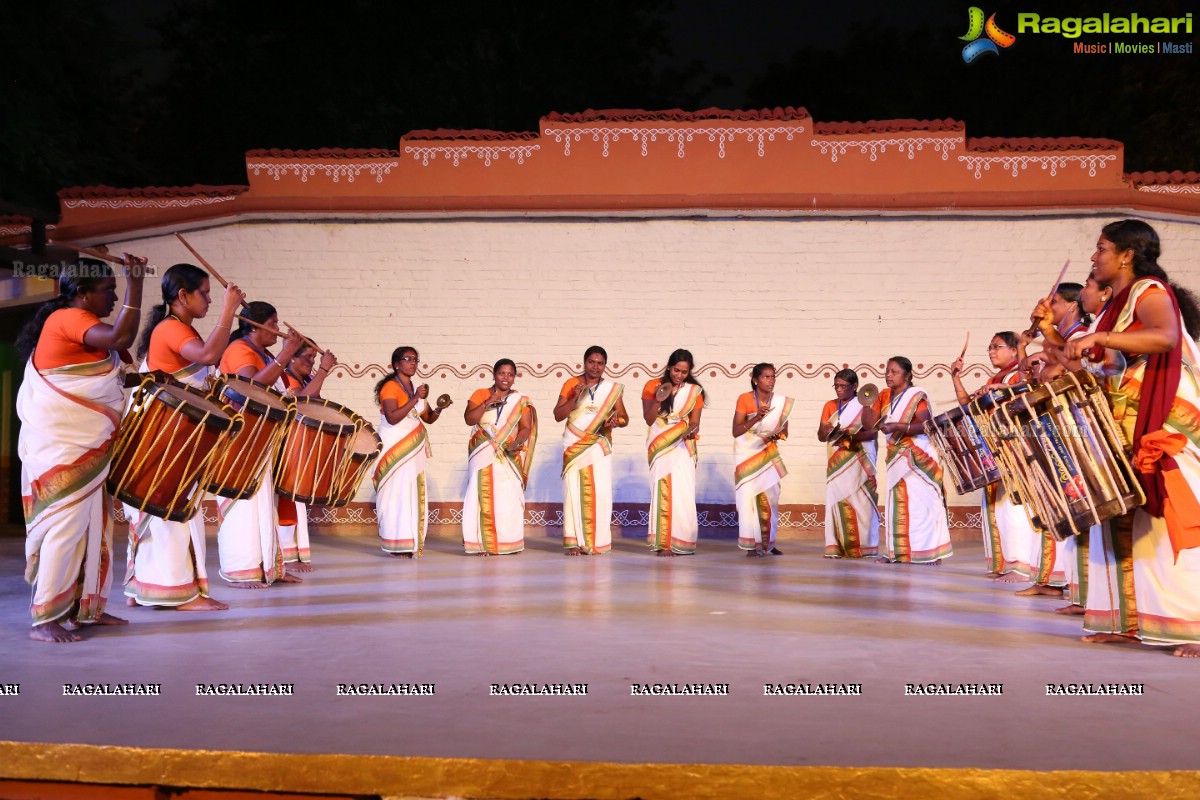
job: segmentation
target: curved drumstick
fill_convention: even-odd
[[[1065,263],[1049,294],[1045,297],[1052,297],[1057,291],[1062,281],[1065,276],[1070,264],[1070,258],[1068,258]],[[1025,333],[1030,337],[1035,337],[1043,318],[1039,317]]]
[[[969,330],[966,334],[966,337],[962,351],[960,354],[959,359],[964,359],[969,346],[970,336]]]
[[[199,262],[223,287],[227,287],[228,283],[213,266],[200,255],[180,233],[176,232],[175,236],[184,246]],[[318,355],[322,355],[326,352],[318,346],[315,341],[301,333],[301,338],[308,344],[316,349]],[[280,323],[295,330],[294,326],[281,319]],[[248,309],[249,305],[244,299],[241,303],[242,307]],[[242,317],[238,318],[249,322]]]

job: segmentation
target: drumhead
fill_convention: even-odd
[[[353,427],[358,415],[346,407],[331,401],[301,397],[296,399],[296,422],[305,426],[339,434],[348,434]]]
[[[363,456],[377,453],[382,447],[382,441],[372,426],[367,425],[358,432],[352,444],[352,454],[356,456]]]
[[[207,414],[214,425],[219,425],[223,421],[225,427],[232,423],[232,411],[229,407],[216,403],[200,392],[182,384],[170,383],[158,383],[153,390],[154,395],[168,406],[197,421]]]
[[[289,405],[283,395],[271,387],[256,381],[238,376],[226,376],[222,379],[225,384],[221,395],[238,405],[245,406],[251,411],[275,419],[286,416]]]

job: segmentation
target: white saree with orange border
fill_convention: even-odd
[[[667,550],[682,554],[693,554],[696,549],[699,529],[696,505],[696,469],[698,454],[696,439],[684,439],[689,427],[689,415],[702,395],[699,385],[685,383],[675,395],[670,413],[666,417],[658,416],[648,430],[647,447],[651,481],[651,497],[649,517],[648,543],[654,551]]]
[[[33,588],[31,610],[33,625],[70,619],[84,624],[96,621],[104,612],[112,577],[112,535],[111,500],[105,487],[124,400],[118,356],[113,353],[101,361],[38,371],[30,358],[15,402],[22,425],[18,441],[18,456],[21,462],[21,488],[27,530],[25,579]]]
[[[500,409],[486,409],[480,423],[473,427],[468,446],[468,479],[463,510],[463,538],[465,552],[472,554],[486,553],[495,555],[519,553],[524,547],[525,491],[536,444],[537,430],[536,413],[528,397],[514,390]],[[532,414],[532,428],[530,437],[514,455],[504,449],[517,435],[521,418],[527,408]]]
[[[585,391],[578,404],[568,415],[563,436],[563,464],[562,475],[564,498],[563,535],[565,548],[578,548],[588,554],[606,553],[611,549],[611,528],[613,503],[611,431],[605,426],[623,393],[623,385],[604,378],[594,389]]]
[[[738,548],[749,550],[772,548],[776,542],[781,481],[788,474],[776,442],[768,438],[779,435],[787,423],[794,406],[793,398],[778,395],[772,398],[769,411],[743,435],[734,439],[735,482],[735,503],[739,523]]]

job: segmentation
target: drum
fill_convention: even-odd
[[[288,426],[275,461],[275,487],[277,494],[305,504],[330,505],[344,486],[351,468],[351,453],[359,431],[368,425],[366,420],[346,407],[331,401],[303,397],[296,400],[296,415]]]
[[[243,425],[242,417],[232,409],[164,375],[147,376],[137,389],[119,430],[107,484],[110,493],[119,500],[146,513],[172,521],[183,522],[195,515],[215,464],[229,449]]]
[[[1061,540],[1087,532],[1092,525],[1123,514],[1145,503],[1145,496],[1126,454],[1124,440],[1110,412],[1106,394],[1091,374],[1080,370],[1061,377],[999,406],[992,417],[1001,445],[997,453],[1006,487],[1020,493],[1033,526]]]
[[[963,407],[956,407],[926,422],[925,431],[941,456],[943,464],[950,475],[959,494],[965,494],[1000,481],[1000,472],[992,452],[974,420]]]
[[[334,507],[344,506],[352,500],[373,463],[381,453],[383,443],[374,428],[368,423],[358,431],[351,443],[349,455],[349,465],[344,479],[340,484],[330,505]]]
[[[216,389],[226,401],[241,409],[244,425],[233,446],[216,461],[211,479],[205,489],[214,494],[233,499],[247,499],[258,490],[268,461],[274,454],[294,413],[295,403],[267,385],[240,376],[225,376]]]

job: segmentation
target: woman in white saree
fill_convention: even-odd
[[[471,396],[464,414],[465,423],[473,427],[468,446],[468,479],[463,510],[463,533],[464,549],[468,554],[484,556],[520,553],[524,547],[525,493],[537,438],[536,412],[527,396],[511,388],[516,376],[515,362],[502,358],[493,367],[493,387],[479,389]]]
[[[612,478],[612,429],[628,425],[628,415],[623,402],[623,385],[604,378],[608,355],[602,347],[591,346],[585,351],[582,376],[572,377],[563,384],[554,413],[555,421],[566,421],[563,440],[564,540],[565,555],[571,556],[600,554],[611,550],[611,523],[613,499]]]
[[[116,304],[116,281],[106,264],[86,259],[66,266],[59,280],[59,295],[43,305],[17,338],[18,356],[28,360],[16,403],[21,425],[18,443],[22,495],[27,529],[25,578],[33,586],[31,639],[52,642],[73,642],[82,638],[62,625],[122,625],[125,621],[104,612],[112,577],[111,498],[104,489],[125,397],[118,353],[133,344],[140,319],[143,261],[126,257],[126,300],[112,326],[99,320],[111,314]]]
[[[426,461],[431,455],[426,424],[432,424],[440,418],[443,409],[431,407],[428,402],[429,385],[415,385],[414,381],[420,356],[414,347],[401,346],[392,353],[393,372],[376,385],[376,396],[382,416],[379,432],[384,447],[373,476],[382,551],[398,557],[410,558],[422,556],[427,529]]]
[[[827,444],[827,482],[825,514],[825,558],[861,558],[877,556],[880,523],[876,474],[877,433],[864,426],[864,407],[857,397],[858,376],[852,369],[843,369],[834,375],[835,399],[827,402],[823,408],[818,429],[818,440]]]
[[[942,472],[936,451],[923,431],[925,422],[931,418],[925,390],[912,386],[912,364],[906,357],[896,356],[888,361],[885,376],[887,387],[880,395],[881,408],[886,412],[880,429],[887,437],[886,473],[885,533],[880,561],[929,564],[936,565],[953,554],[942,483]],[[870,413],[867,423],[874,423],[875,415]]]
[[[168,269],[162,279],[162,303],[153,308],[138,350],[142,371],[158,370],[193,388],[207,391],[209,379],[228,342],[233,319],[245,295],[234,284],[226,287],[220,318],[206,341],[192,326],[193,320],[205,318],[211,303],[209,275],[192,264],[177,264]],[[202,510],[185,523],[166,520],[125,504],[125,513],[129,523],[129,547],[124,591],[131,605],[167,607],[179,610],[225,610],[229,606],[210,597],[206,566],[206,528]]]
[[[647,445],[651,482],[648,543],[658,556],[690,555],[695,552],[698,539],[698,523],[696,505],[696,485],[697,443],[701,413],[704,405],[704,390],[692,375],[694,360],[690,351],[680,349],[671,353],[663,376],[648,381],[642,392],[644,418],[648,426]]]
[[[774,395],[776,372],[772,364],[760,363],[753,368],[751,376],[752,391],[741,395],[736,402],[732,430],[734,438],[735,470],[735,500],[739,523],[738,545],[750,557],[783,554],[775,545],[778,526],[778,511],[782,479],[788,472],[779,453],[777,442],[787,438],[789,418],[794,405],[793,398]]]

